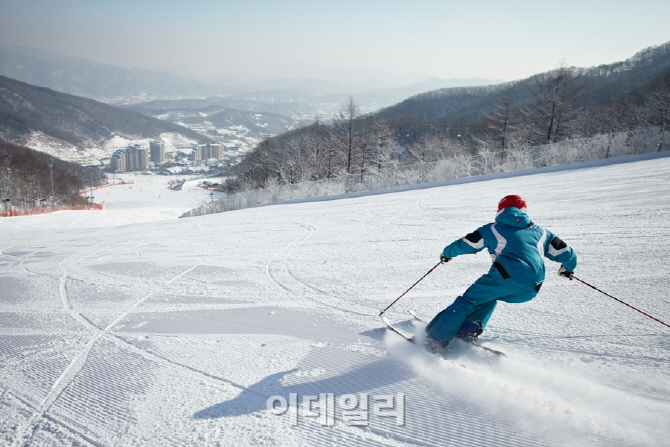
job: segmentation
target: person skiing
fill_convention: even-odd
[[[577,257],[572,248],[551,232],[533,223],[526,212],[527,203],[520,195],[507,195],[500,201],[495,222],[487,224],[446,246],[440,256],[441,262],[447,262],[459,255],[476,253],[487,248],[493,260],[491,269],[476,281],[448,307],[437,314],[427,326],[424,344],[428,350],[435,352],[443,350],[454,337],[475,338],[482,333],[498,301],[521,303],[533,299],[538,293],[545,277],[544,256],[561,264],[558,275],[571,279],[577,264]]]

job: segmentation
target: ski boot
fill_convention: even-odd
[[[467,341],[476,342],[478,337],[483,331],[481,323],[482,322],[477,321],[473,322],[463,322],[456,335],[456,336]]]
[[[450,341],[444,341],[430,334],[426,334],[425,340],[424,338],[423,343],[424,348],[433,353],[440,353],[446,348]]]

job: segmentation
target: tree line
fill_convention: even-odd
[[[309,126],[265,139],[231,170],[227,183],[229,192],[318,180],[346,175],[363,175],[367,172],[399,165],[453,159],[477,154],[492,167],[503,164],[507,153],[572,138],[582,138],[629,131],[643,127],[666,126],[670,123],[670,42],[660,47],[647,49],[625,62],[588,69],[580,69],[560,64],[557,69],[522,80],[491,86],[443,89],[414,96],[399,104],[368,115],[362,115],[360,107],[352,97],[342,105],[330,125],[317,121]]]
[[[229,191],[233,191],[250,188],[260,188],[282,184],[290,184],[336,177],[345,174],[361,173],[371,169],[380,169],[390,164],[395,164],[403,156],[401,146],[397,143],[394,132],[384,121],[372,116],[363,116],[360,111],[360,106],[351,98],[342,107],[334,119],[332,125],[323,123],[317,120],[309,126],[265,139],[243,159],[241,163],[232,168],[233,175],[229,176],[226,183]]]
[[[0,140],[0,191],[2,202],[2,211],[8,211],[12,209],[33,209],[41,207],[50,207],[53,199],[54,206],[73,206],[86,204],[87,199],[79,193],[87,188],[99,185],[106,181],[104,174],[97,168],[88,168],[51,157],[47,154]]]

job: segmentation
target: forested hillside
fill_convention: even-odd
[[[157,138],[161,133],[174,132],[196,140],[205,140],[203,136],[189,129],[135,112],[108,105],[92,100],[58,92],[42,87],[38,87],[5,77],[0,75],[0,137],[15,144],[24,145],[34,132],[40,132],[60,141],[79,147],[90,145],[100,145],[116,134],[124,137],[141,138]]]
[[[19,146],[0,140],[0,192],[2,196],[3,204],[2,211],[7,211],[11,208],[28,209],[52,206],[52,187],[51,176],[53,172],[53,203],[57,206],[85,204],[86,200],[78,194],[85,188],[101,184],[105,181],[104,175],[96,168],[86,168],[74,163],[69,163],[31,149]]]
[[[159,100],[148,103],[123,107],[131,110],[187,127],[199,133],[204,134],[220,142],[226,142],[228,136],[234,133],[245,133],[256,138],[256,142],[271,135],[277,135],[285,132],[290,129],[295,129],[313,121],[314,116],[318,113],[315,108],[303,103],[290,103],[268,104],[263,108],[260,103],[252,101],[228,100],[221,98],[208,98],[206,99],[172,100]]]
[[[409,98],[401,103],[378,112],[375,116],[385,120],[400,133],[409,134],[410,142],[415,142],[427,135],[443,134],[452,137],[456,136],[482,138],[489,130],[503,131],[501,124],[507,124],[506,132],[524,134],[530,144],[541,144],[569,137],[585,137],[615,128],[621,130],[647,124],[660,126],[662,118],[653,98],[662,91],[670,73],[670,41],[662,46],[645,49],[626,61],[590,68],[561,67],[526,79],[492,86],[435,90]],[[623,110],[635,112],[625,118]]]
[[[668,125],[670,114],[670,42],[660,46],[645,49],[626,61],[590,68],[578,68],[565,66],[521,80],[492,86],[441,89],[414,96],[396,105],[365,116],[354,98],[343,104],[332,126],[319,123],[265,140],[236,167],[228,183],[231,190],[254,188],[335,177],[344,174],[360,174],[392,165],[426,162],[479,154],[490,159],[495,152],[500,166],[509,151],[572,139],[627,131],[647,127]]]

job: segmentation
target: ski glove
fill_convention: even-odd
[[[452,258],[449,258],[445,257],[442,253],[440,256],[440,261],[443,263],[449,262]]]
[[[567,271],[564,266],[561,266],[558,272],[558,275],[561,276],[565,277],[571,280],[573,279],[573,277],[574,273],[572,272]]]

